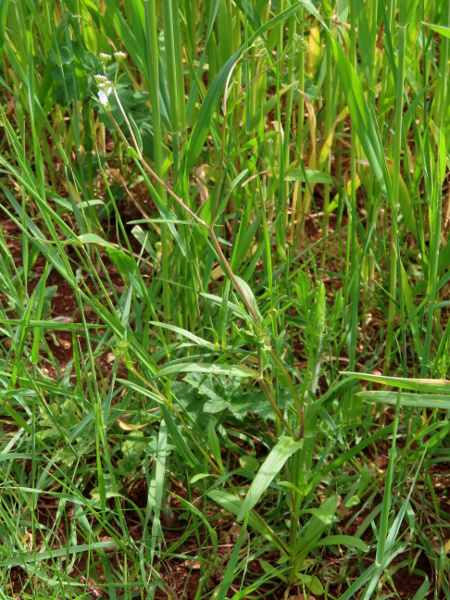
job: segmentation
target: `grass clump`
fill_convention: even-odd
[[[0,586],[4,598],[290,598],[421,598],[449,596],[447,479],[449,390],[448,266],[449,12],[446,2],[286,2],[199,2],[183,0],[93,4],[80,2],[4,3],[2,9],[1,195],[0,274],[1,413]]]

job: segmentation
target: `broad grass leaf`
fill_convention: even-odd
[[[434,380],[428,379],[417,379],[385,376],[365,373],[346,372],[346,376],[362,380],[375,382],[381,385],[385,385],[416,392],[442,394],[450,397],[450,381],[439,379]]]
[[[153,517],[151,537],[151,545],[153,551],[160,545],[163,535],[161,524],[161,511],[163,504],[163,498],[165,486],[166,472],[166,466],[171,452],[168,452],[167,437],[168,428],[164,420],[160,424],[157,441],[156,456],[156,461],[153,468],[148,493],[147,508],[153,511]]]
[[[221,455],[221,447],[219,439],[216,430],[214,421],[210,420],[208,424],[207,431],[207,442],[208,448],[220,470],[223,475],[224,472]]]
[[[391,524],[385,538],[382,531],[383,510],[386,510],[385,515],[387,519],[390,511],[390,502],[386,502],[391,494],[386,492],[382,503],[386,505],[381,512],[381,523],[379,529],[378,542],[374,564],[375,568],[372,574],[369,582],[360,600],[369,600],[373,597],[373,593],[383,573],[396,557],[403,553],[408,547],[413,536],[412,530],[409,535],[409,539],[405,539],[403,535],[399,538],[400,529],[406,513],[408,512],[414,516],[410,503],[411,493],[415,490],[418,477],[421,472],[421,466],[426,453],[424,453],[415,471],[415,476],[407,496],[403,502],[401,507]]]
[[[19,427],[31,435],[33,435],[34,425],[32,426],[28,422],[24,420],[20,413],[15,410],[10,406],[8,402],[4,401],[2,404],[2,411],[12,418],[13,422]],[[5,398],[10,399],[8,392],[1,390],[0,393],[0,398]]]
[[[124,281],[129,285],[133,287],[134,292],[140,297],[146,297],[147,290],[141,274],[134,259],[119,249],[107,247],[107,250],[109,257]]]
[[[5,36],[7,17],[8,9],[10,4],[9,0],[1,0],[0,3],[0,47],[4,47],[3,46],[5,40]]]
[[[251,472],[256,472],[258,469],[260,465],[259,461],[253,456],[246,454],[245,454],[239,458],[239,462],[242,469]]]
[[[414,216],[413,203],[412,203],[408,188],[401,173],[399,175],[399,193],[398,200],[400,207],[401,213],[403,217],[404,227],[409,229],[409,230],[414,236],[417,242],[420,239],[419,234]],[[393,176],[394,168],[394,163],[390,160],[386,160],[386,168],[391,177]],[[367,160],[363,160],[357,161],[361,164],[370,168],[370,164]]]
[[[318,577],[313,575],[308,575],[298,571],[295,575],[297,579],[296,583],[306,587],[308,591],[316,595],[320,596],[324,594],[324,589]],[[284,574],[288,572],[288,568],[282,569],[279,566],[275,566],[271,563],[264,560],[260,560],[260,564],[264,571],[266,573],[274,578],[277,578],[287,583],[288,583],[288,579]]]
[[[353,547],[364,553],[368,552],[369,548],[365,542],[359,538],[354,536],[344,535],[335,535],[329,536],[311,543],[305,546],[305,552],[308,553],[315,548],[329,546],[338,546]]]
[[[221,0],[216,0],[213,2],[211,2],[209,8],[208,27],[205,40],[205,47],[206,47],[213,29],[216,19],[217,14]]]
[[[133,236],[141,245],[147,252],[155,263],[159,264],[158,256],[156,252],[150,242],[149,237],[149,232],[144,230],[140,225],[136,225],[132,228],[131,232]],[[157,220],[151,220],[154,222]],[[128,224],[131,225],[130,221]]]
[[[314,511],[310,511],[313,515],[309,521],[305,531],[296,547],[296,553],[299,557],[299,564],[303,562],[312,548],[314,548],[325,531],[329,530],[333,523],[337,521],[336,512],[339,502],[339,498],[335,495],[328,498]]]
[[[255,242],[256,233],[259,227],[262,215],[260,210],[250,225],[249,223],[250,215],[245,215],[241,222],[234,246],[230,264],[232,271],[236,271],[244,262],[252,246]]]
[[[411,23],[413,26],[415,21],[420,23],[420,17],[423,10],[417,11],[417,7],[419,3],[419,0],[410,0],[409,2],[405,2],[399,3],[400,10],[399,11],[399,26],[407,26],[411,27]],[[413,34],[415,38],[416,31],[413,30]]]
[[[256,504],[267,489],[272,481],[283,467],[288,458],[303,446],[303,440],[296,441],[290,437],[285,436],[281,436],[276,444],[264,462],[261,466],[252,483],[243,502],[237,517],[237,521],[241,521],[245,516]]]
[[[305,573],[296,573],[296,576],[299,583],[305,586],[312,593],[318,596],[324,595],[324,589],[320,581],[317,576],[304,574]]]
[[[342,84],[342,88],[346,98],[352,122],[352,127],[355,127],[357,135],[380,189],[392,200],[391,185],[385,161],[384,152],[379,136],[376,120],[366,101],[358,78],[354,69],[340,44],[332,38],[332,44],[337,68]]]
[[[423,600],[428,594],[428,592],[430,588],[430,582],[427,575],[425,578],[422,584],[417,592],[412,599],[413,600]]]
[[[231,312],[238,318],[245,320],[249,319],[246,311],[240,306],[228,300],[227,305],[227,309]],[[222,305],[223,300],[219,297],[211,294],[205,293],[200,293],[200,296],[208,300],[215,305],[220,308]]]
[[[117,251],[117,248],[112,244],[103,238],[96,234],[92,233],[80,234],[76,239],[83,245],[86,244],[96,244],[112,250]]]
[[[259,15],[256,9],[254,8],[253,3],[248,0],[236,0],[236,4],[239,8],[244,15],[245,13],[248,22],[254,31],[258,31],[262,27],[262,23]]]
[[[245,368],[235,365],[200,363],[182,363],[177,363],[169,364],[159,369],[158,373],[155,374],[155,377],[162,377],[174,374],[189,373],[208,373],[214,375],[223,375],[233,377],[250,377],[257,378],[259,374]]]
[[[7,569],[17,566],[23,567],[23,564],[33,563],[35,565],[43,561],[53,560],[60,558],[67,560],[68,556],[85,554],[97,550],[104,551],[108,549],[116,549],[120,546],[116,541],[112,540],[101,542],[92,542],[87,544],[73,545],[68,545],[61,548],[56,548],[48,551],[32,552],[28,550],[25,552],[18,552],[11,558],[0,561],[0,568]],[[87,498],[85,502],[87,503]]]
[[[330,174],[316,170],[296,168],[292,168],[286,173],[285,178],[286,181],[295,181],[304,182],[308,181],[308,183],[313,184],[326,184],[331,185],[335,184],[335,180]]]
[[[162,328],[171,331],[179,336],[184,337],[197,344],[197,346],[207,348],[211,350],[216,350],[216,345],[193,334],[187,330],[178,327],[173,325],[156,321],[151,321],[149,324],[154,327],[158,328]]]
[[[450,39],[450,28],[445,26],[432,24],[425,22],[422,24],[439,34],[445,37]]]
[[[287,583],[288,581],[287,577],[284,575],[288,573],[289,566],[281,569],[279,565],[275,565],[269,561],[263,560],[259,560],[260,565],[265,573],[271,576],[271,578],[276,578]]]
[[[220,95],[230,72],[241,53],[241,49],[229,58],[222,68],[213,82],[206,96],[197,116],[194,127],[187,146],[187,150],[185,166],[185,171],[189,174],[193,169],[196,161],[201,152],[210,127],[212,116],[216,109]]]
[[[405,407],[405,406],[423,409],[424,408],[435,409],[450,410],[450,395],[424,394],[406,393],[402,393],[400,400],[400,406]],[[398,394],[398,392],[369,391],[367,392],[360,392],[358,396],[372,403],[379,403],[396,405]]]
[[[368,567],[362,574],[344,593],[341,597],[341,600],[352,600],[357,597],[357,593],[364,584],[370,579],[373,574],[375,570],[375,565],[374,563]]]
[[[251,306],[257,316],[262,320],[262,317],[255,297],[250,287],[247,282],[242,279],[236,275],[234,275],[246,299]]]

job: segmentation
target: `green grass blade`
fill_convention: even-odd
[[[295,441],[291,438],[283,436],[278,439],[277,443],[273,448],[261,466],[252,483],[243,502],[237,517],[238,522],[242,520],[247,514],[257,503],[272,481],[281,470],[289,457],[291,456],[303,446],[303,440]]]

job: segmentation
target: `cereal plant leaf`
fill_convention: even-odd
[[[359,140],[379,186],[391,202],[391,185],[388,173],[383,148],[379,136],[376,120],[366,101],[357,75],[354,69],[340,44],[332,38],[333,51],[338,72],[342,83],[342,87],[347,101],[352,122],[352,127],[355,127]]]
[[[416,392],[442,394],[450,397],[450,381],[439,379],[434,380],[430,379],[417,379],[385,376],[366,373],[346,372],[346,375],[353,378],[358,379],[375,382],[381,385],[387,385],[401,389],[410,390]]]
[[[408,406],[422,409],[425,408],[433,409],[434,408],[446,410],[450,410],[450,395],[425,394],[405,393],[401,395],[400,404],[403,407]],[[358,396],[372,403],[381,403],[395,405],[398,397],[398,392],[368,391],[370,392],[360,392]]]
[[[439,34],[445,37],[450,39],[450,28],[448,27],[423,22],[424,25]]]
[[[244,517],[257,503],[272,481],[282,468],[289,457],[302,447],[304,440],[296,441],[290,437],[285,436],[281,436],[276,444],[260,468],[248,491],[237,516],[237,521],[241,521]]]

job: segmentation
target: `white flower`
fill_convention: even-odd
[[[100,58],[103,63],[110,61],[112,57],[111,56],[110,54],[105,53],[101,52],[99,55]]]
[[[118,51],[114,53],[114,56],[116,59],[117,60],[125,59],[126,58],[126,54],[125,53],[121,51]]]
[[[108,89],[106,93],[104,90],[99,90],[98,93],[99,102],[105,107],[107,107],[109,103],[108,96],[109,96]],[[112,90],[112,88],[109,88],[109,90],[113,91]]]
[[[99,102],[104,106],[107,107],[109,103],[109,97],[113,90],[111,82],[105,76],[99,77],[100,76],[95,76],[99,90],[98,93]]]

